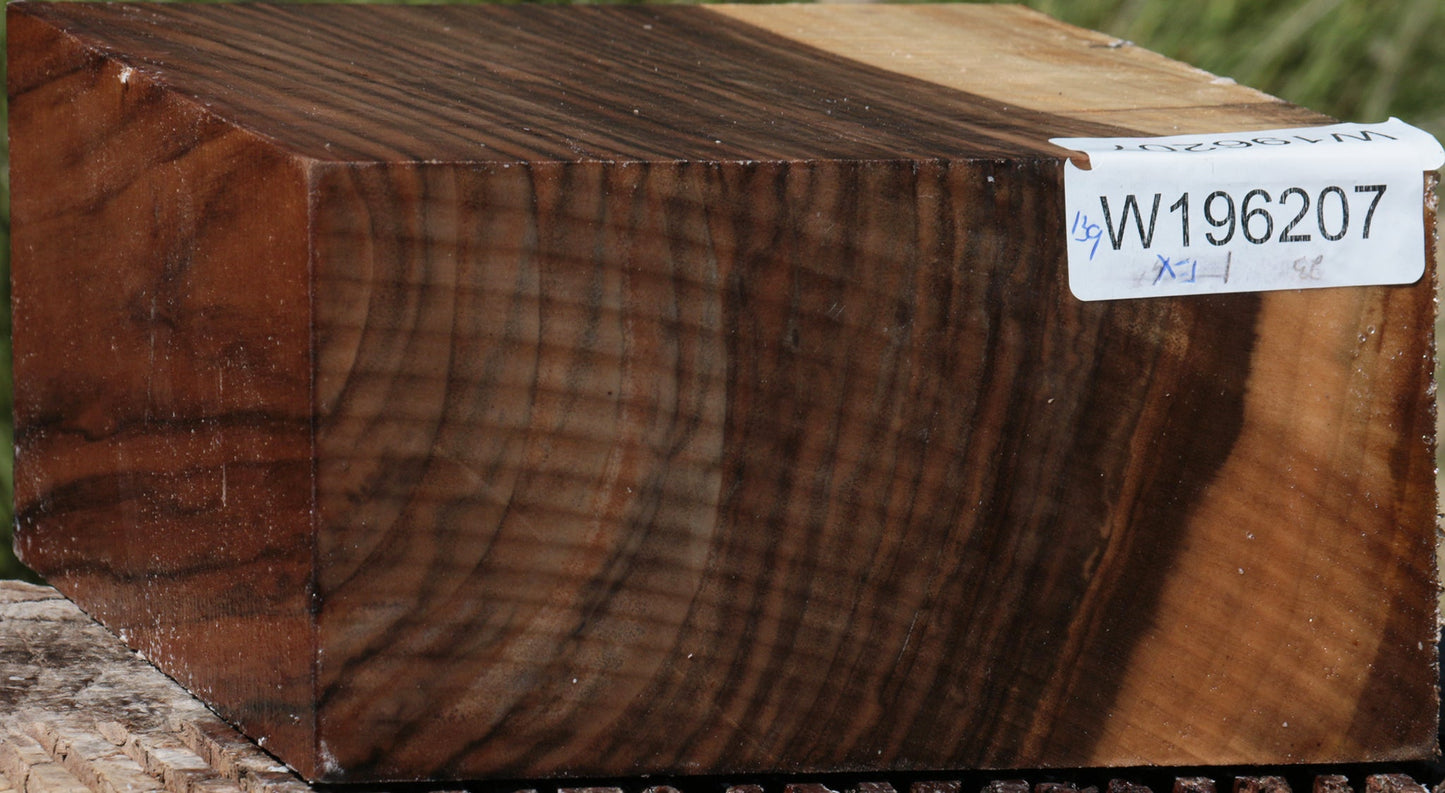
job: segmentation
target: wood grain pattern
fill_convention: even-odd
[[[138,657],[52,588],[0,580],[0,672],[27,685],[0,688],[7,719],[0,723],[0,790],[4,793],[80,793],[97,790],[128,790],[134,793],[187,793],[199,789],[228,793],[305,793],[325,786],[309,787],[221,721],[201,703]],[[1322,776],[1308,766],[1279,769],[1289,776],[1257,776],[1261,769],[1241,769],[1252,776],[1176,777],[1167,768],[1146,772],[1128,768],[1127,779],[1108,778],[1099,770],[1033,772],[1031,780],[974,772],[962,778],[928,774],[874,776],[850,780],[785,777],[738,785],[713,777],[668,780],[619,780],[620,784],[579,786],[576,780],[557,780],[528,789],[550,793],[792,793],[952,793],[980,789],[985,793],[1155,793],[1217,793],[1289,793],[1292,789],[1324,793],[1426,793],[1427,787],[1403,774],[1377,774],[1378,767],[1330,768],[1337,773]],[[496,789],[521,793],[515,784]]]
[[[309,568],[312,554],[306,202],[302,170],[292,158],[155,84],[127,77],[126,67],[76,46],[55,28],[18,13],[9,28],[14,144],[13,305],[16,324],[18,552],[63,582],[68,594],[198,694],[230,705],[230,715],[281,741],[301,741],[313,731],[311,716],[291,703],[310,696]]]
[[[1171,135],[1194,129],[1243,131],[1319,123],[1318,114],[1167,58],[1114,37],[1060,23],[1023,6],[996,8],[969,5],[919,4],[902,8],[870,7],[837,14],[825,5],[800,6],[782,13],[757,5],[719,5],[714,11],[803,44],[898,74],[971,93],[982,93],[1015,108],[1046,109],[1050,114],[1127,128],[1138,134]]]
[[[1422,757],[1435,745],[1431,278],[1413,286],[1081,304],[1068,293],[1063,266],[1061,135],[1308,123],[1319,116],[1017,9],[11,6],[20,544],[26,560],[311,780],[1356,761]],[[909,67],[909,45],[936,67]]]

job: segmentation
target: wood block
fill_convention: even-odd
[[[1284,778],[1279,776],[1242,776],[1235,779],[1233,789],[1235,793],[1292,793],[1292,789]]]
[[[1065,285],[1061,151],[1048,137],[1258,129],[1323,122],[1322,117],[1113,40],[1010,7],[501,7],[149,6],[19,3],[9,7],[19,548],[26,562],[308,779],[329,781],[1391,760],[1429,756],[1435,741],[1432,362],[1433,272],[1416,285],[1083,303]]]
[[[1318,775],[1314,780],[1312,788],[1313,793],[1354,793],[1354,789],[1351,785],[1349,779],[1343,775],[1333,774]]]
[[[1425,793],[1426,787],[1411,778],[1408,774],[1372,774],[1364,779],[1364,788],[1367,793]]]
[[[1426,787],[1406,774],[1378,774],[1367,777],[1365,787],[1366,793],[1425,793]]]

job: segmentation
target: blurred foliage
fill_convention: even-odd
[[[1382,121],[1392,115],[1445,138],[1445,38],[1437,34],[1445,25],[1445,3],[1440,0],[1395,0],[1389,3],[1366,0],[1213,0],[1191,3],[1156,0],[1026,0],[1025,4],[1069,22],[1111,34],[1214,73],[1343,120],[1365,122]]]
[[[1394,115],[1445,138],[1445,37],[1430,34],[1445,28],[1445,3],[1440,0],[1215,0],[1187,3],[1164,0],[1027,0],[1026,4],[1077,25],[1100,30],[1343,120],[1373,122]],[[0,450],[12,448],[8,275],[0,279],[0,331]],[[13,457],[6,451],[0,451],[0,577],[32,577],[10,553]],[[9,171],[0,167],[0,276],[9,272]]]

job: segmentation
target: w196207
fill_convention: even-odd
[[[1193,227],[1203,221],[1203,241],[1212,246],[1226,246],[1240,237],[1251,244],[1312,242],[1317,238],[1338,243],[1353,232],[1366,241],[1370,238],[1375,212],[1387,190],[1386,184],[1363,184],[1350,186],[1328,185],[1312,192],[1296,185],[1274,193],[1262,188],[1247,189],[1242,195],[1226,190],[1213,190],[1198,200],[1198,193],[1182,192],[1166,209],[1166,222],[1176,215],[1180,234],[1169,241],[1170,248],[1177,243],[1185,247],[1200,243]],[[1144,250],[1153,247],[1165,194],[1157,192],[1149,200],[1149,218],[1145,221],[1138,196],[1132,192],[1112,201],[1109,196],[1098,196],[1104,223],[1087,225],[1084,234],[1097,239],[1106,232],[1113,250],[1120,250],[1133,230]]]

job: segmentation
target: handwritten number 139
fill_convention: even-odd
[[[1098,249],[1103,230],[1101,226],[1092,222],[1080,212],[1076,212],[1071,229],[1074,241],[1087,243],[1092,240],[1093,244],[1090,249],[1089,258],[1092,261]]]

